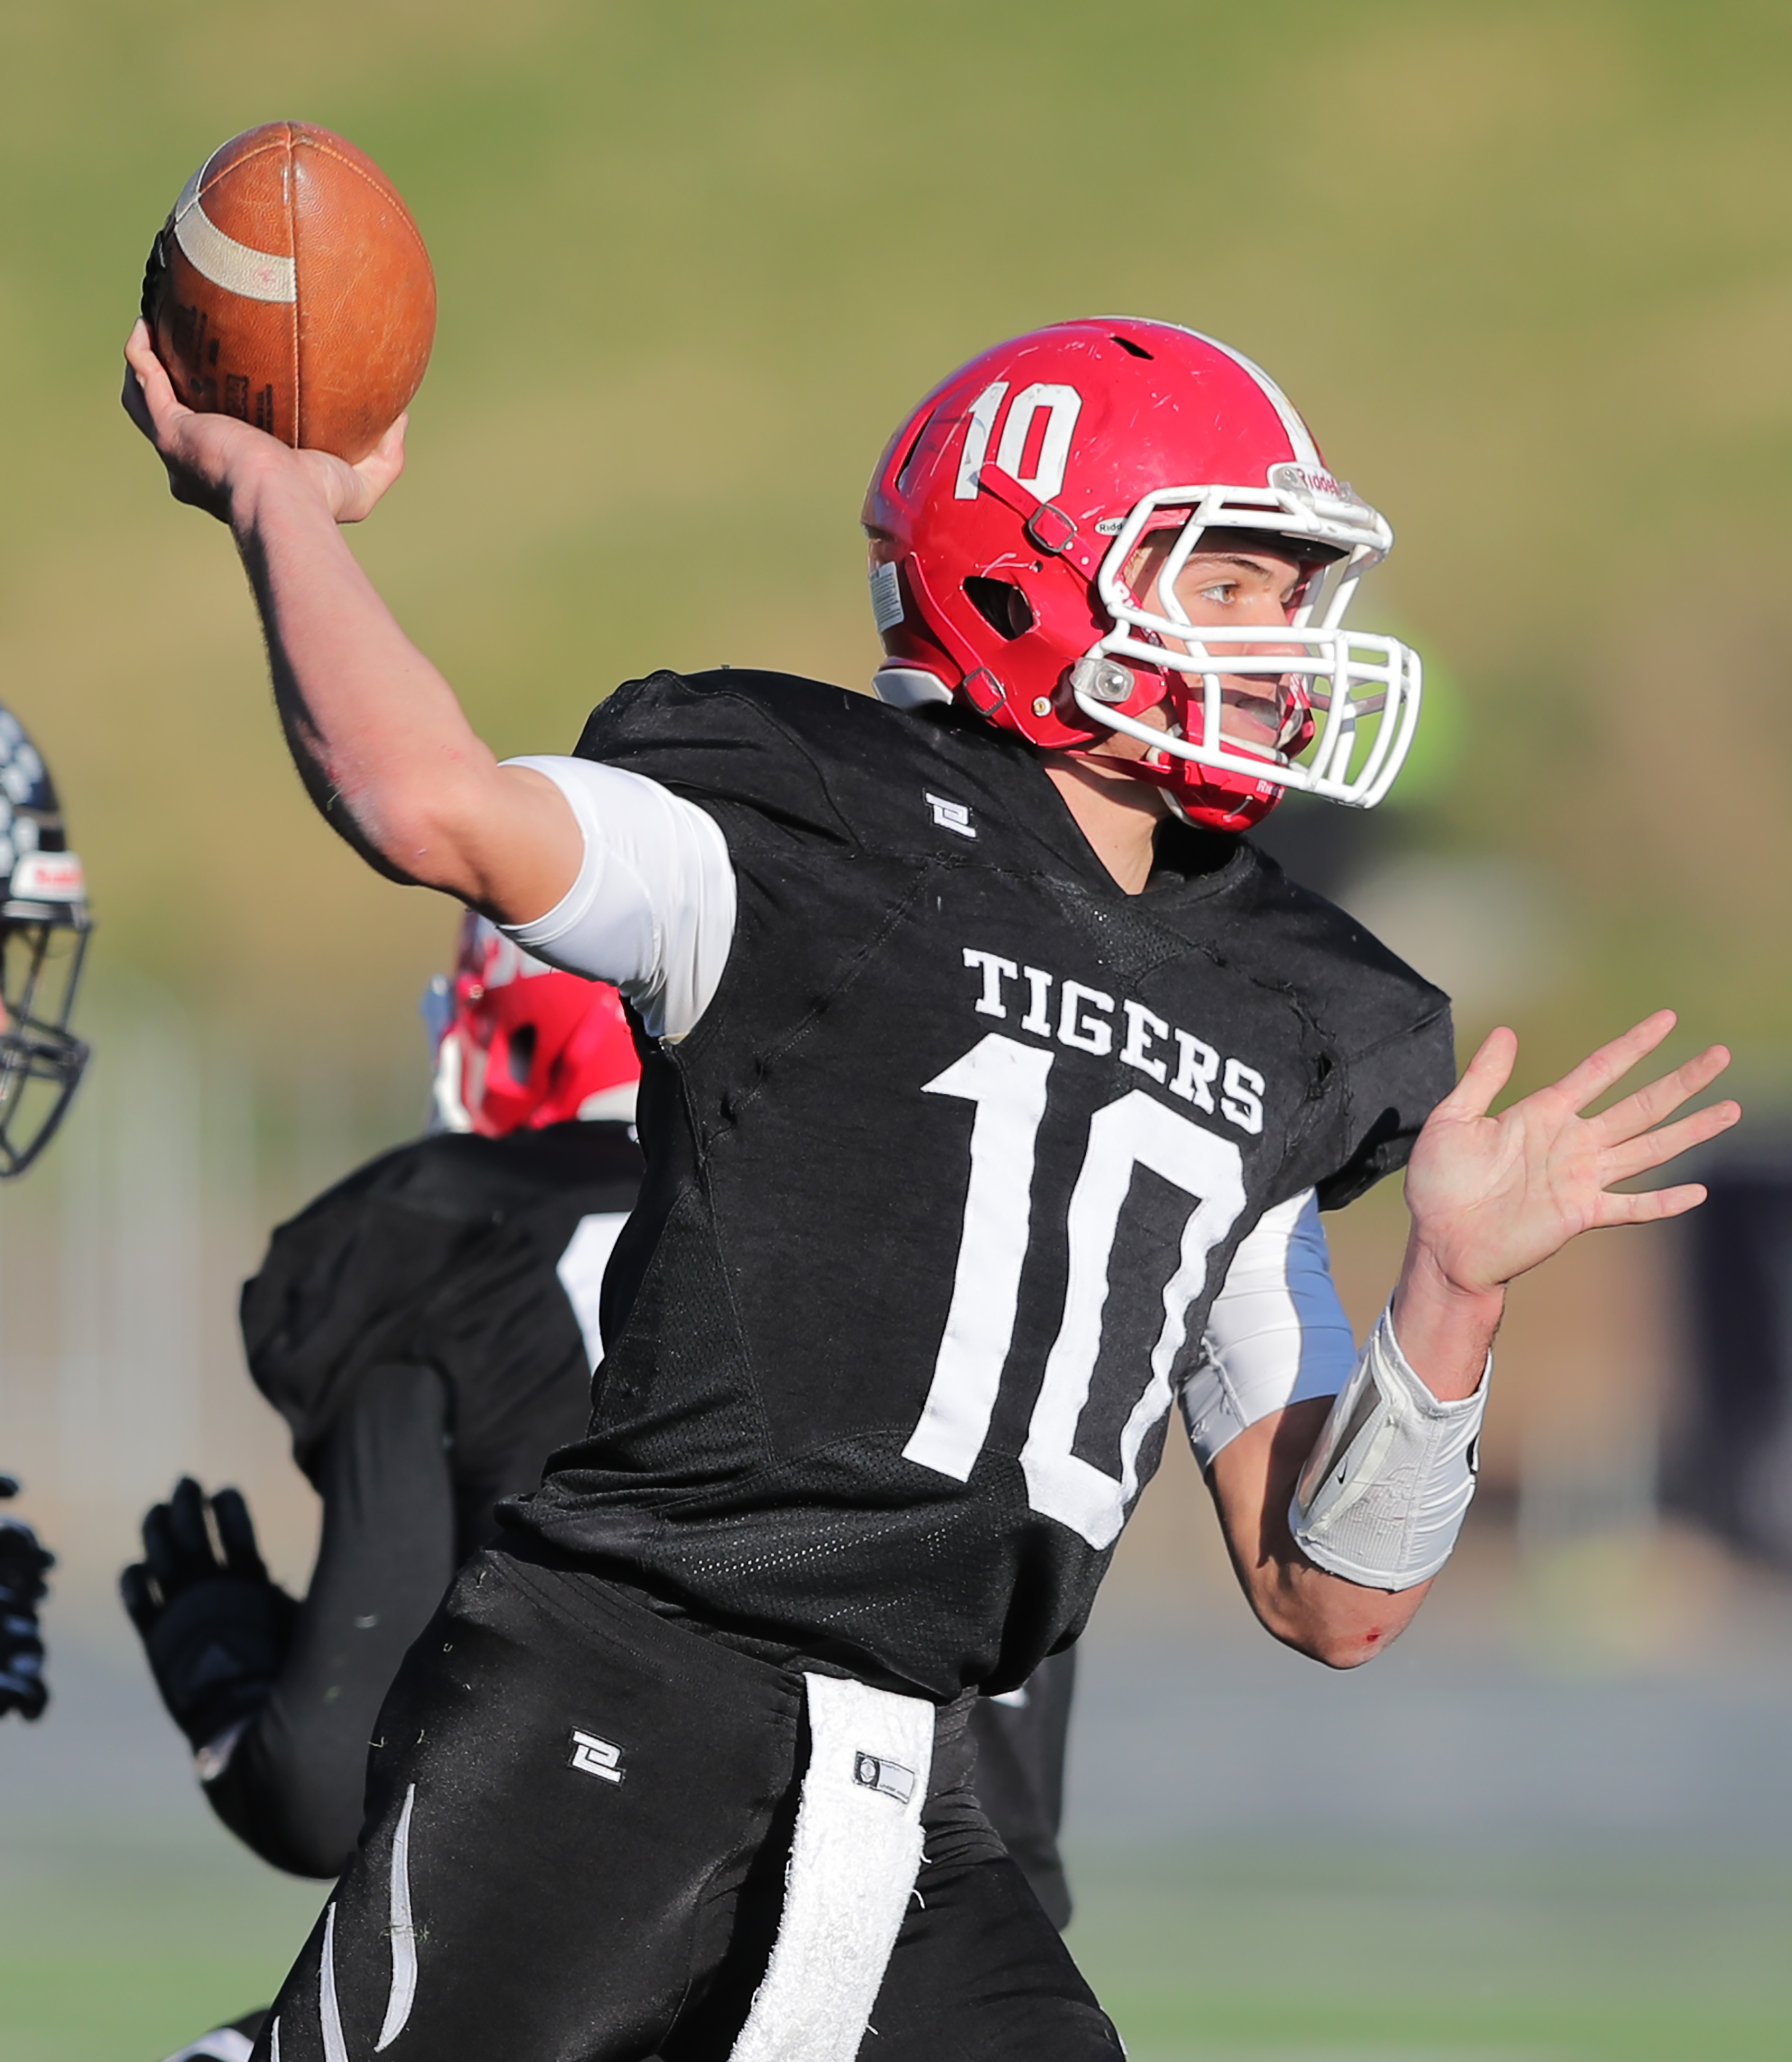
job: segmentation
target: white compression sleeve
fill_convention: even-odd
[[[563,969],[614,984],[636,1008],[650,1036],[677,1040],[693,1029],[716,993],[732,942],[736,905],[736,880],[725,840],[718,825],[704,811],[648,778],[579,758],[531,756],[504,762],[537,770],[555,783],[572,808],[583,834],[584,855],[579,876],[559,903],[542,917],[524,925],[504,927],[507,935],[534,956]]]
[[[1357,1359],[1354,1338],[1331,1278],[1328,1249],[1314,1193],[1310,1189],[1268,1211],[1241,1242],[1209,1314],[1200,1362],[1182,1387],[1181,1401],[1193,1450],[1205,1471],[1229,1442],[1249,1426],[1295,1402],[1336,1395],[1349,1379]]]
[[[1437,1575],[1449,1556],[1474,1491],[1477,1443],[1493,1362],[1490,1354],[1474,1394],[1461,1400],[1438,1400],[1408,1363],[1394,1336],[1389,1311],[1382,1314],[1301,1474],[1289,1516],[1293,1538],[1317,1566],[1356,1583],[1392,1591],[1407,1589]]]

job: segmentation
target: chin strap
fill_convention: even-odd
[[[1178,820],[1195,828],[1228,835],[1241,835],[1258,824],[1282,800],[1287,791],[1272,784],[1269,796],[1237,795],[1205,783],[1228,806],[1221,808],[1215,801],[1199,800],[1191,791],[1195,785],[1180,768],[1186,761],[1168,766],[1154,765],[1142,759],[1124,759],[1085,748],[1043,748],[1054,756],[1090,764],[1158,788]]]
[[[1027,540],[1044,556],[1059,560],[1082,580],[1093,580],[1107,552],[1107,540],[1092,547],[1073,519],[1054,503],[1045,502],[997,464],[986,461],[977,473],[977,486],[1021,519]]]

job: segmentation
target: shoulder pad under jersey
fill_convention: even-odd
[[[907,763],[924,768],[934,757],[928,728],[911,714],[836,686],[776,672],[727,668],[685,676],[666,672],[624,684],[592,712],[575,753],[636,772],[698,799],[737,803],[812,832],[852,842],[863,830],[865,799],[890,783]]]
[[[288,1422],[301,1456],[328,1426],[344,1396],[366,1370],[386,1358],[407,1358],[419,1311],[444,1280],[466,1265],[496,1234],[539,1215],[549,1237],[543,1266],[550,1270],[566,1238],[550,1233],[588,1213],[629,1210],[639,1187],[643,1157],[623,1125],[572,1122],[494,1140],[467,1134],[439,1134],[411,1141],[358,1169],[275,1231],[260,1271],[243,1286],[239,1313],[247,1359],[257,1386]]]
[[[1237,896],[1236,937],[1242,950],[1253,937],[1273,941],[1274,958],[1264,972],[1293,993],[1345,1069],[1345,1159],[1317,1188],[1322,1208],[1339,1209],[1405,1162],[1420,1126],[1456,1081],[1454,1040],[1449,997],[1398,957],[1347,912],[1289,878],[1276,862],[1262,853]]]

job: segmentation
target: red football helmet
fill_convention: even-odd
[[[451,992],[439,977],[423,1005],[438,1033],[434,1093],[441,1123],[449,1129],[497,1137],[523,1128],[537,1129],[570,1119],[633,1121],[640,1065],[616,989],[552,968],[521,949],[487,921],[470,912],[463,918]]]
[[[1291,788],[1361,808],[1383,799],[1409,746],[1420,705],[1421,664],[1399,640],[1339,627],[1361,574],[1392,548],[1389,525],[1328,471],[1306,426],[1269,376],[1243,355],[1198,333],[1157,321],[1090,319],[1052,324],[987,351],[944,380],[904,423],[879,462],[866,502],[873,612],[888,657],[874,680],[881,698],[903,706],[960,699],[986,720],[1052,749],[1084,751],[1112,729],[1148,743],[1145,759],[1104,763],[1162,784],[1189,820],[1232,832],[1259,821]],[[1288,630],[1193,625],[1173,592],[1176,580],[1207,528],[1260,532],[1289,548],[1307,575]],[[1276,680],[1281,730],[1273,748],[1222,736],[1222,680],[1231,675]],[[1169,545],[1157,576],[1156,608],[1128,583],[1144,539]],[[1161,703],[1168,731],[1139,720]]]

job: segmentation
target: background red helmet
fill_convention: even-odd
[[[877,466],[866,503],[873,612],[888,658],[874,682],[882,698],[904,706],[958,699],[988,721],[1050,748],[1084,750],[1116,729],[1151,746],[1143,760],[1108,762],[1165,786],[1191,820],[1231,831],[1258,820],[1292,788],[1361,808],[1381,800],[1406,752],[1419,709],[1420,663],[1397,640],[1340,628],[1358,579],[1393,544],[1386,521],[1331,475],[1306,426],[1266,373],[1224,344],[1173,325],[1127,319],[1065,322],[1032,332],[980,355],[933,391],[897,431]],[[1204,529],[1253,530],[1283,542],[1309,572],[1289,631],[1266,652],[1262,627],[1193,628],[1173,593],[1174,581]],[[1221,736],[1221,680],[1226,675],[1270,676],[1281,683],[1285,720],[1278,750],[1253,748]],[[1145,536],[1173,532],[1157,585],[1165,616],[1130,588],[1126,572]],[[1162,703],[1168,732],[1139,720]]]
[[[495,1137],[572,1119],[633,1121],[640,1065],[616,989],[550,967],[519,949],[487,921],[468,912],[463,921],[452,989],[439,977],[424,1005],[438,1031],[435,1096],[440,1121],[448,1129]]]

